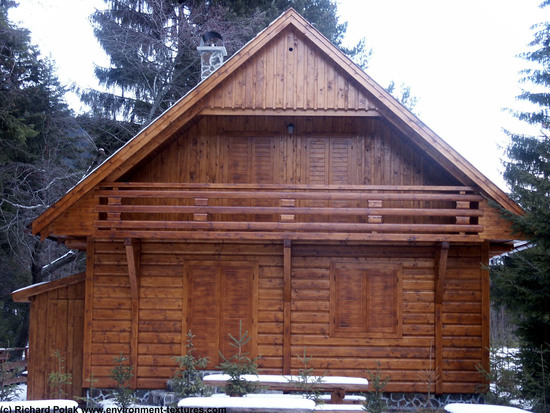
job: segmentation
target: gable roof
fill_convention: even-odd
[[[245,69],[247,64],[266,51],[271,43],[284,34],[292,32],[297,34],[303,42],[339,72],[352,80],[353,93],[357,96],[355,105],[347,104],[340,108],[342,116],[352,113],[356,116],[370,116],[374,114],[382,116],[448,171],[462,182],[479,187],[481,192],[511,212],[522,214],[522,209],[496,185],[487,178],[372,79],[308,22],[293,9],[289,9],[273,22],[212,74],[198,85],[95,169],[34,221],[32,225],[32,232],[43,237],[49,236],[47,227],[72,205],[104,180],[115,181],[167,141],[176,131],[196,117],[223,107],[223,95],[234,91],[225,92],[229,79],[234,78]],[[271,114],[282,114],[295,115],[300,108],[296,100],[291,104],[272,107]],[[309,102],[302,102],[305,115],[320,108]],[[250,109],[243,102],[239,108],[261,111],[266,108],[256,108],[254,102],[249,102]],[[227,114],[246,113],[232,108]],[[241,86],[248,83],[240,81]],[[240,82],[234,79],[233,84]]]

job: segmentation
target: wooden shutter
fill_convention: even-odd
[[[247,265],[241,266],[233,265],[221,268],[222,280],[222,290],[220,306],[220,351],[227,357],[236,353],[236,348],[230,345],[231,341],[229,334],[238,339],[239,329],[239,320],[242,324],[242,333],[247,332],[251,336],[254,332],[253,321],[254,323],[253,314],[254,302],[257,298],[254,293],[255,269],[253,265]],[[252,339],[244,349],[251,354],[253,350]]]
[[[276,145],[277,139],[272,137],[231,137],[228,142],[228,165],[229,171],[228,182],[248,184],[252,183],[261,184],[269,184],[276,183],[275,174],[275,166],[277,163],[277,151]]]
[[[208,369],[219,365],[219,350],[228,357],[235,353],[234,348],[229,345],[230,341],[228,333],[238,338],[239,330],[239,320],[241,320],[243,333],[247,330],[251,339],[245,351],[255,354],[257,329],[256,324],[258,264],[249,262],[190,262],[185,264],[186,284],[184,300],[186,304],[186,331],[182,331],[183,341],[189,328],[195,336],[194,342],[197,355],[209,357]]]
[[[356,169],[357,165],[352,156],[352,139],[345,137],[339,137],[323,138],[309,138],[306,140],[307,144],[307,183],[315,185],[344,185],[357,183],[351,178],[357,173]]]
[[[185,342],[188,329],[195,335],[194,343],[196,350],[195,355],[210,358],[209,367],[215,367],[219,358],[218,353],[219,331],[219,307],[218,303],[220,292],[220,279],[216,265],[208,264],[193,264],[186,267],[187,285],[186,293],[187,295],[187,330],[182,332],[182,338]]]
[[[367,325],[367,331],[371,333],[397,333],[399,328],[401,316],[400,305],[397,299],[401,297],[401,290],[399,280],[401,279],[399,267],[376,267],[368,269],[367,284],[367,312],[368,316]]]
[[[352,166],[350,161],[351,155],[350,147],[351,146],[348,138],[334,138],[330,140],[331,151],[330,156],[330,173],[329,184],[337,184],[344,185],[353,183],[349,178],[353,171],[351,170]]]
[[[394,265],[376,266],[336,262],[331,264],[330,289],[330,331],[332,336],[348,336],[397,337],[401,336],[402,291],[401,274],[401,267]]]
[[[343,265],[334,267],[331,275],[333,301],[331,299],[333,306],[333,329],[335,333],[364,333],[367,323],[367,303],[365,295],[367,288],[367,278],[362,270],[361,270]]]
[[[307,138],[307,184],[318,185],[324,185],[328,184],[328,174],[329,166],[328,168],[329,153],[328,140],[325,138]]]

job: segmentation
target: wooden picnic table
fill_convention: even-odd
[[[336,376],[323,376],[319,383],[315,383],[315,390],[323,392],[331,392],[331,404],[339,404],[343,403],[346,392],[364,392],[368,390],[368,380],[364,378]],[[250,382],[258,382],[259,385],[269,390],[292,391],[298,392],[302,390],[297,383],[301,378],[294,375],[243,375],[241,377]],[[228,374],[212,374],[204,377],[203,382],[207,385],[220,387],[225,386],[230,378]],[[320,377],[312,376],[311,381],[317,381]]]

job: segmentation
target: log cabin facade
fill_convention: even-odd
[[[514,235],[490,200],[515,213],[523,213],[514,202],[354,64],[291,8],[200,84],[91,173],[33,223],[33,234],[55,239],[87,252],[86,272],[50,287],[36,286],[13,294],[15,300],[31,300],[31,322],[29,399],[48,396],[47,367],[37,361],[40,349],[71,351],[71,369],[82,380],[68,391],[79,394],[93,373],[96,389],[113,386],[110,374],[116,355],[125,354],[134,368],[133,387],[139,389],[164,388],[177,369],[172,357],[184,354],[187,330],[195,334],[196,355],[209,357],[209,370],[219,364],[218,350],[231,355],[227,333],[237,334],[240,320],[252,337],[248,350],[261,356],[260,371],[275,374],[295,372],[302,366],[298,358],[306,347],[312,366],[325,374],[366,377],[366,370],[380,368],[392,378],[385,389],[390,392],[428,392],[418,373],[429,368],[438,372],[431,393],[474,393],[481,380],[475,366],[489,364],[489,274],[485,267],[490,257],[507,250]],[[67,313],[61,320],[79,320],[70,333],[53,322],[61,308]],[[40,318],[53,320],[51,326],[39,328]],[[54,291],[70,287],[74,292],[61,296]],[[50,304],[64,296],[67,306]]]

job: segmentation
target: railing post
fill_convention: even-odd
[[[107,204],[110,205],[120,205],[122,204],[121,199],[121,197],[111,197],[107,198]],[[119,212],[108,212],[107,215],[107,220],[115,220],[120,221],[121,217],[121,213]],[[118,188],[114,187],[111,189],[114,191],[118,190]]]
[[[456,224],[461,225],[469,225],[470,223],[470,217],[468,216],[460,216],[460,214],[458,211],[456,218]],[[456,201],[456,208],[457,210],[461,210],[470,209],[471,205],[472,204],[468,201]]]
[[[107,220],[110,221],[121,221],[121,212],[108,212],[107,215]],[[121,198],[122,197],[108,197],[107,200],[107,204],[110,205],[122,205]],[[118,190],[118,188],[114,187],[111,189],[114,191]],[[113,230],[117,229],[113,227],[112,230]]]
[[[284,199],[284,198],[280,200],[280,203],[281,207],[285,207],[294,208],[296,203],[296,199]],[[280,221],[285,222],[294,222],[295,220],[295,214],[281,214],[280,217]]]
[[[382,215],[374,215],[369,213],[367,219],[368,223],[382,223]],[[368,208],[382,208],[382,200],[368,200],[367,203]]]
[[[194,201],[194,206],[208,206],[208,198],[195,198]],[[207,213],[194,213],[193,217],[194,221],[207,221]]]

